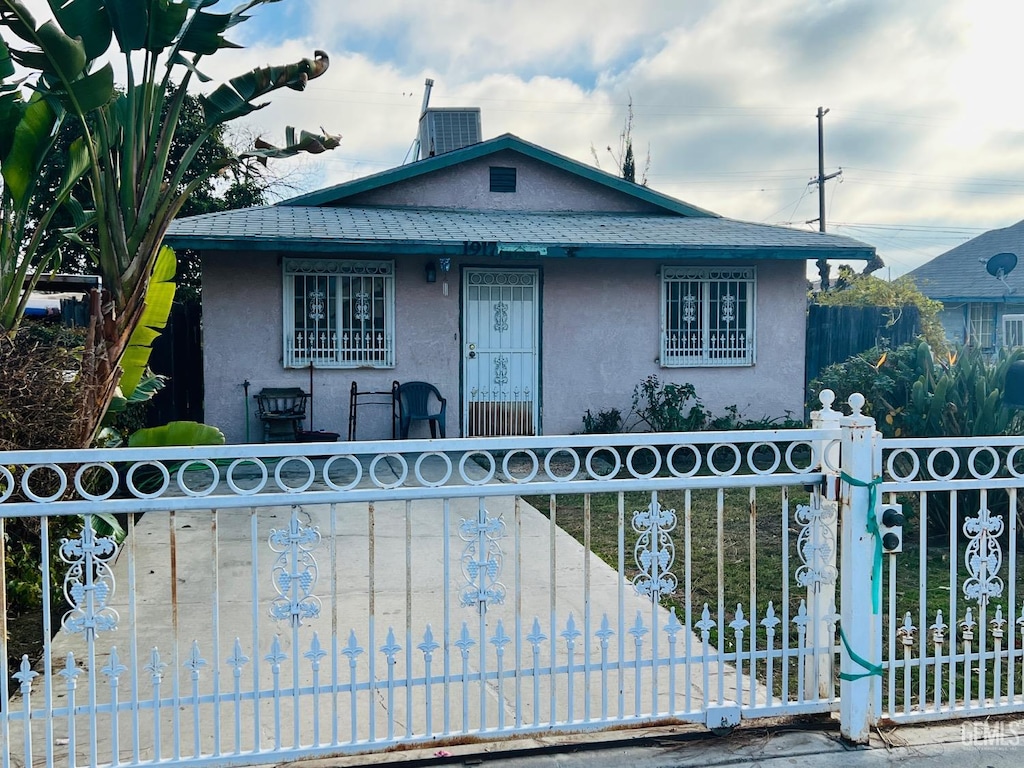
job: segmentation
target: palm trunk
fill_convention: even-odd
[[[91,446],[98,435],[104,418],[117,392],[122,373],[119,363],[144,307],[143,299],[145,283],[139,282],[129,297],[125,310],[119,313],[109,291],[93,289],[90,293],[90,317],[83,355],[81,372],[84,403],[82,417],[77,428],[76,443],[84,448]]]

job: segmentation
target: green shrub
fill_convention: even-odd
[[[827,388],[835,391],[838,403],[845,403],[851,393],[860,392],[866,399],[864,413],[875,418],[879,430],[887,437],[920,437],[1018,434],[1024,422],[1017,411],[1005,407],[1001,401],[1007,370],[1012,362],[1024,358],[1024,350],[1002,351],[990,362],[977,347],[958,348],[937,357],[925,341],[917,345],[904,345],[892,351],[876,348],[829,367],[811,383],[811,391],[816,394]]]
[[[845,403],[850,394],[859,390],[866,398],[864,412],[875,418],[878,430],[886,437],[966,437],[984,435],[1019,434],[1024,423],[1019,411],[1003,406],[1002,395],[1009,364],[1024,357],[1024,351],[1001,352],[995,360],[989,361],[979,349],[972,347],[955,349],[942,355],[934,355],[928,344],[922,341],[919,345],[905,345],[891,351],[875,349],[853,357],[841,364],[830,366],[811,385],[815,394],[828,387],[836,393],[838,402]],[[949,534],[950,492],[927,492],[928,528],[931,537],[946,540]],[[980,491],[969,489],[956,493],[960,509],[977,509],[980,505]],[[993,493],[986,502],[991,513],[1009,516],[1008,496]],[[957,449],[960,462],[967,462],[969,449]],[[913,503],[908,503],[906,509],[913,509]]]
[[[602,434],[617,433],[623,431],[623,420],[621,412],[615,408],[605,410],[601,410],[595,415],[588,409],[583,417],[584,434]]]
[[[693,384],[689,383],[680,384],[669,382],[662,384],[657,375],[651,374],[633,389],[632,412],[640,423],[646,424],[653,432],[697,431],[705,428],[711,416],[697,395]]]
[[[583,416],[584,434],[603,434],[633,431],[644,424],[650,432],[664,432],[713,430],[717,431],[803,428],[804,422],[793,418],[789,410],[784,417],[763,417],[752,419],[744,417],[736,404],[726,406],[723,414],[717,416],[704,406],[692,383],[662,383],[657,375],[651,374],[634,388],[631,411],[624,418],[619,410],[614,408],[598,411],[596,415],[588,409]]]
[[[884,425],[886,417],[905,407],[913,382],[917,379],[916,364],[919,344],[904,344],[891,350],[884,344],[853,356],[843,362],[828,366],[808,385],[811,396],[808,410],[814,410],[819,406],[817,395],[826,388],[835,392],[837,404],[845,405],[851,393],[861,393],[865,398],[864,414],[875,418],[881,431],[888,436],[893,436],[891,431],[887,432]]]

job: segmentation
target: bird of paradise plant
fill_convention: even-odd
[[[72,210],[75,227],[59,234],[84,245],[79,233],[90,227],[95,233],[94,255],[104,290],[94,295],[83,363],[86,402],[80,427],[82,444],[91,442],[128,366],[138,369],[140,355],[126,354],[131,338],[145,316],[150,287],[167,228],[193,189],[236,159],[226,157],[184,181],[204,141],[221,125],[267,105],[255,101],[282,87],[300,90],[327,70],[330,61],[324,51],[290,65],[257,68],[231,79],[201,98],[206,127],[190,145],[175,171],[169,171],[168,159],[180,112],[191,80],[210,81],[199,69],[202,58],[236,45],[224,37],[228,30],[247,19],[252,8],[280,0],[248,0],[225,14],[208,11],[219,0],[47,0],[54,18],[39,25],[21,0],[0,0],[0,27],[6,38],[0,49],[0,125],[7,112],[18,119],[13,130],[0,129],[0,160],[3,164],[4,205],[14,211],[26,205],[26,195],[43,193],[32,188],[32,174],[47,157],[61,120],[74,120],[82,135],[68,148],[67,174],[52,202]],[[4,230],[0,263],[0,329],[11,336],[16,330],[25,275],[53,268],[59,261],[59,245],[32,252],[33,243],[20,243],[18,223]],[[303,133],[300,146],[264,147],[253,151],[258,156],[284,156],[295,151],[322,151],[338,146],[338,137]],[[127,83],[116,88],[111,62],[103,60],[109,48],[123,54]],[[89,185],[93,209],[85,212],[73,197],[74,184],[81,179]],[[22,102],[15,64],[27,71],[32,97]],[[138,381],[136,369],[123,384]]]

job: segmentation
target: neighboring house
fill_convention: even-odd
[[[244,440],[252,402],[243,403],[244,382],[255,392],[266,386],[313,386],[314,428],[346,433],[351,383],[361,391],[389,391],[392,380],[432,382],[447,398],[447,436],[563,434],[582,431],[584,413],[616,408],[627,414],[635,385],[654,373],[664,382],[690,382],[713,412],[733,404],[751,418],[803,412],[803,398],[807,261],[869,260],[875,249],[846,237],[729,220],[506,134],[271,206],[203,215],[175,221],[166,239],[171,246],[202,250],[206,421],[220,427],[232,442]],[[384,406],[360,411],[357,439],[390,438],[390,411]]]
[[[1013,268],[1018,256],[1024,258],[1024,220],[1008,227],[987,232],[940,255],[909,273],[919,290],[928,297],[942,302],[944,306],[940,318],[949,341],[977,346],[992,352],[1000,346],[1024,346],[1024,263],[1017,269]]]

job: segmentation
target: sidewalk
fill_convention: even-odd
[[[699,768],[719,766],[742,768],[848,768],[898,765],[902,768],[1016,768],[1022,764],[1021,750],[1024,745],[1024,716],[884,728],[872,733],[869,746],[848,745],[839,739],[837,722],[822,718],[743,726],[720,738],[702,728],[682,726],[642,729],[628,732],[569,735],[484,745],[464,745],[380,755],[290,763],[291,768],[349,768],[384,765],[416,766],[421,765],[479,766],[486,768]]]

